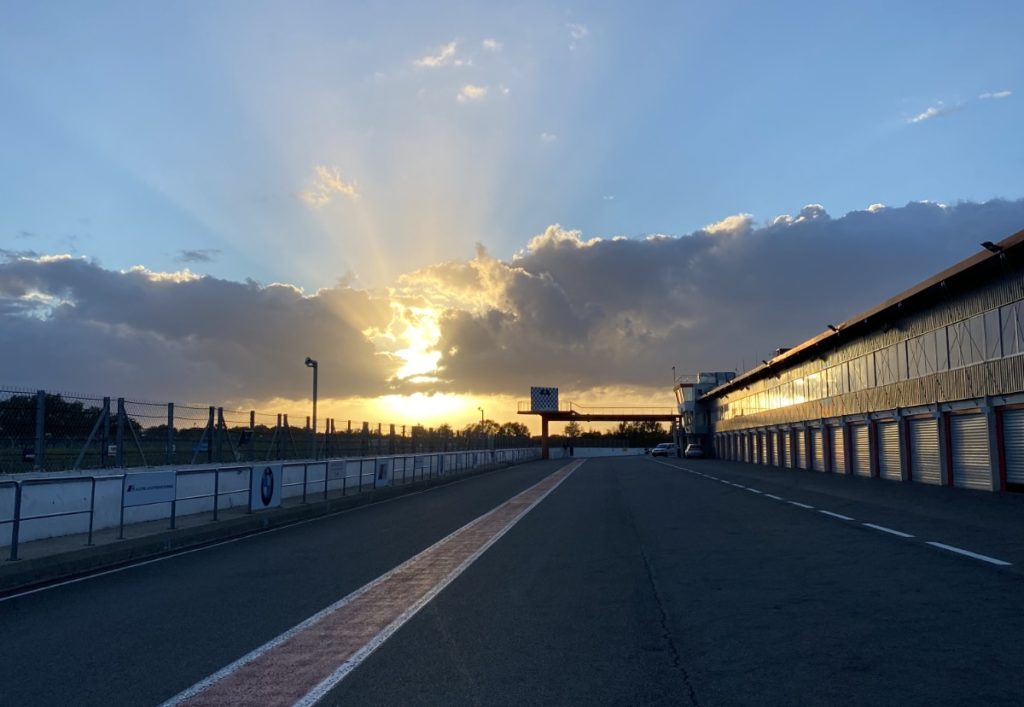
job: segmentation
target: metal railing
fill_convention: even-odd
[[[28,479],[18,481],[4,482],[5,485],[15,484],[15,495],[13,516],[11,520],[4,522],[12,524],[9,560],[17,560],[21,525],[25,522],[88,514],[87,546],[92,546],[95,514],[96,486],[97,479],[94,475],[85,477]],[[59,484],[68,485],[89,483],[89,508],[36,514],[36,515],[22,515],[21,510],[24,501],[25,489],[33,487]],[[123,475],[103,477],[114,480]]]
[[[92,545],[96,515],[97,482],[120,482],[120,491],[114,518],[118,529],[117,539],[124,539],[127,509],[142,508],[157,505],[169,505],[169,529],[176,529],[182,504],[201,503],[210,499],[213,523],[219,520],[224,498],[246,494],[246,513],[253,513],[251,495],[255,465],[245,465],[176,469],[173,498],[126,504],[126,483],[128,474],[91,475],[0,481],[0,488],[13,487],[13,505],[11,517],[0,521],[0,526],[11,525],[10,561],[17,560],[22,526],[26,522],[82,515],[88,515],[87,545]],[[311,488],[327,500],[332,490],[346,496],[380,488],[384,485],[402,485],[430,479],[452,473],[498,464],[516,463],[538,457],[539,448],[528,447],[503,449],[395,455],[281,463],[281,491],[283,504],[286,488],[302,487],[301,504],[309,503]],[[27,489],[42,486],[88,484],[88,507],[27,515],[22,514]],[[211,475],[212,490],[199,492],[185,489],[183,496],[179,479]],[[233,473],[245,477],[245,486],[224,488],[222,476]],[[302,468],[301,481],[286,482],[287,472]],[[331,468],[341,464],[342,475],[332,477]],[[311,479],[310,470],[323,468],[323,478],[316,472]],[[193,515],[210,509],[206,508],[183,515]],[[355,465],[355,473],[350,475],[350,465]],[[298,494],[287,499],[298,499]]]

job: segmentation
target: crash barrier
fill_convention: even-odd
[[[19,542],[87,532],[86,545],[92,545],[94,530],[118,527],[118,538],[123,540],[126,525],[167,518],[170,529],[176,529],[179,518],[211,511],[215,522],[226,509],[244,508],[250,514],[282,505],[284,497],[302,503],[328,498],[332,492],[343,496],[354,495],[387,486],[402,485],[490,465],[517,463],[539,458],[539,448],[518,448],[286,462],[273,462],[199,468],[128,470],[120,474],[71,476],[0,481],[0,546],[9,545],[8,560],[18,560]]]

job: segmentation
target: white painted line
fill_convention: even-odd
[[[907,533],[882,526],[866,522],[862,525],[876,530],[894,535],[905,538],[914,538],[915,536]]]
[[[747,487],[746,490],[753,493],[758,494],[762,494],[763,492],[759,490],[749,487]]]
[[[999,566],[1010,566],[1012,563],[953,546],[927,540],[926,544],[952,552],[993,564]]]
[[[837,513],[826,510],[820,510],[819,508],[819,512],[823,514],[843,520],[850,521],[854,520],[854,518]]]
[[[737,488],[744,489],[748,488],[747,487],[743,485],[735,483],[730,484]]]
[[[765,493],[764,495],[769,498],[771,498],[775,500],[781,501],[785,500],[782,497],[772,494]]]
[[[508,506],[509,503],[550,478],[546,476],[537,483],[474,519],[424,550],[329,606],[163,703],[160,707],[172,707],[192,698],[261,657],[294,636],[316,624],[361,596],[372,590],[417,561],[420,557],[445,544],[465,531]],[[314,703],[340,681],[397,630],[513,527],[520,520],[568,478],[586,460],[578,460],[558,470],[555,474],[574,464],[572,469],[513,518],[453,571],[430,590],[427,597],[410,606],[394,621],[383,629],[354,655],[304,697],[300,704],[306,704],[312,695],[322,689],[310,704]]]
[[[787,501],[787,503],[806,509],[814,509],[814,506],[794,501]]]

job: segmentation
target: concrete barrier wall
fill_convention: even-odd
[[[574,447],[572,458],[586,458],[603,457],[644,455],[645,448],[622,448]],[[549,453],[550,459],[570,458],[568,452],[565,448],[558,448],[552,447]]]
[[[89,474],[69,472],[15,474],[3,480],[23,481],[19,543],[87,532],[94,479],[95,487],[93,531],[119,526],[121,519],[122,473],[177,470],[177,518],[212,511],[215,474],[219,468],[218,509],[248,508],[250,493],[250,465],[132,468]],[[282,466],[282,499],[293,499],[302,497],[304,477],[308,500],[322,498],[325,492],[355,491],[362,485],[363,490],[475,468],[482,465],[512,461],[517,456],[539,458],[539,449],[487,450],[300,462],[258,462],[252,465],[255,474],[266,464]],[[171,518],[171,503],[124,508],[125,525]],[[14,512],[14,485],[0,485],[0,523],[12,519]],[[10,546],[12,523],[0,524],[0,546]],[[25,517],[83,510],[81,514],[31,520]],[[45,478],[46,484],[30,483]]]

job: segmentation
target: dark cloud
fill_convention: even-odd
[[[306,398],[310,375],[301,362],[308,355],[320,360],[321,396],[337,398],[416,390],[523,395],[530,384],[552,384],[579,391],[602,387],[626,389],[665,385],[669,371],[726,370],[766,358],[777,347],[794,345],[978,251],[980,241],[998,240],[1024,227],[1024,200],[950,205],[914,203],[898,208],[873,207],[834,219],[819,205],[759,226],[748,216],[735,216],[689,235],[587,240],[552,226],[510,261],[495,260],[480,246],[474,259],[442,263],[403,276],[388,293],[352,288],[353,278],[308,296],[288,285],[229,281],[186,274],[156,274],[140,268],[115,273],[83,258],[42,256],[24,251],[0,251],[0,349],[3,353],[3,382],[181,401],[216,402]],[[393,380],[403,361],[381,350],[400,351],[431,327],[438,311],[440,367],[436,375],[397,383]]]
[[[660,384],[673,364],[683,371],[726,370],[760,360],[777,347],[793,345],[887,298],[978,250],[980,241],[1000,239],[1024,227],[1024,200],[963,203],[948,207],[929,203],[912,203],[900,208],[873,208],[832,219],[820,205],[807,206],[796,217],[782,217],[759,227],[748,217],[734,217],[686,236],[584,241],[577,235],[550,228],[511,263],[475,260],[479,287],[492,282],[491,305],[477,312],[451,308],[442,320],[442,376],[460,391],[521,393],[541,379],[579,390],[600,386],[647,386]],[[429,276],[437,287],[467,288],[465,265],[434,268]],[[505,271],[504,278],[492,274],[496,268]]]
[[[215,257],[222,252],[218,249],[187,249],[178,251],[174,261],[185,264],[208,263],[213,261]]]
[[[378,353],[361,331],[387,325],[390,315],[388,303],[348,288],[335,288],[307,296],[287,285],[263,286],[217,279],[154,274],[140,269],[115,273],[78,257],[8,260],[0,269],[0,350],[4,351],[4,379],[52,388],[128,393],[176,401],[264,400],[275,397],[302,399],[308,395],[309,375],[302,362],[308,354],[321,362],[321,385],[331,396],[382,394],[396,364]]]

